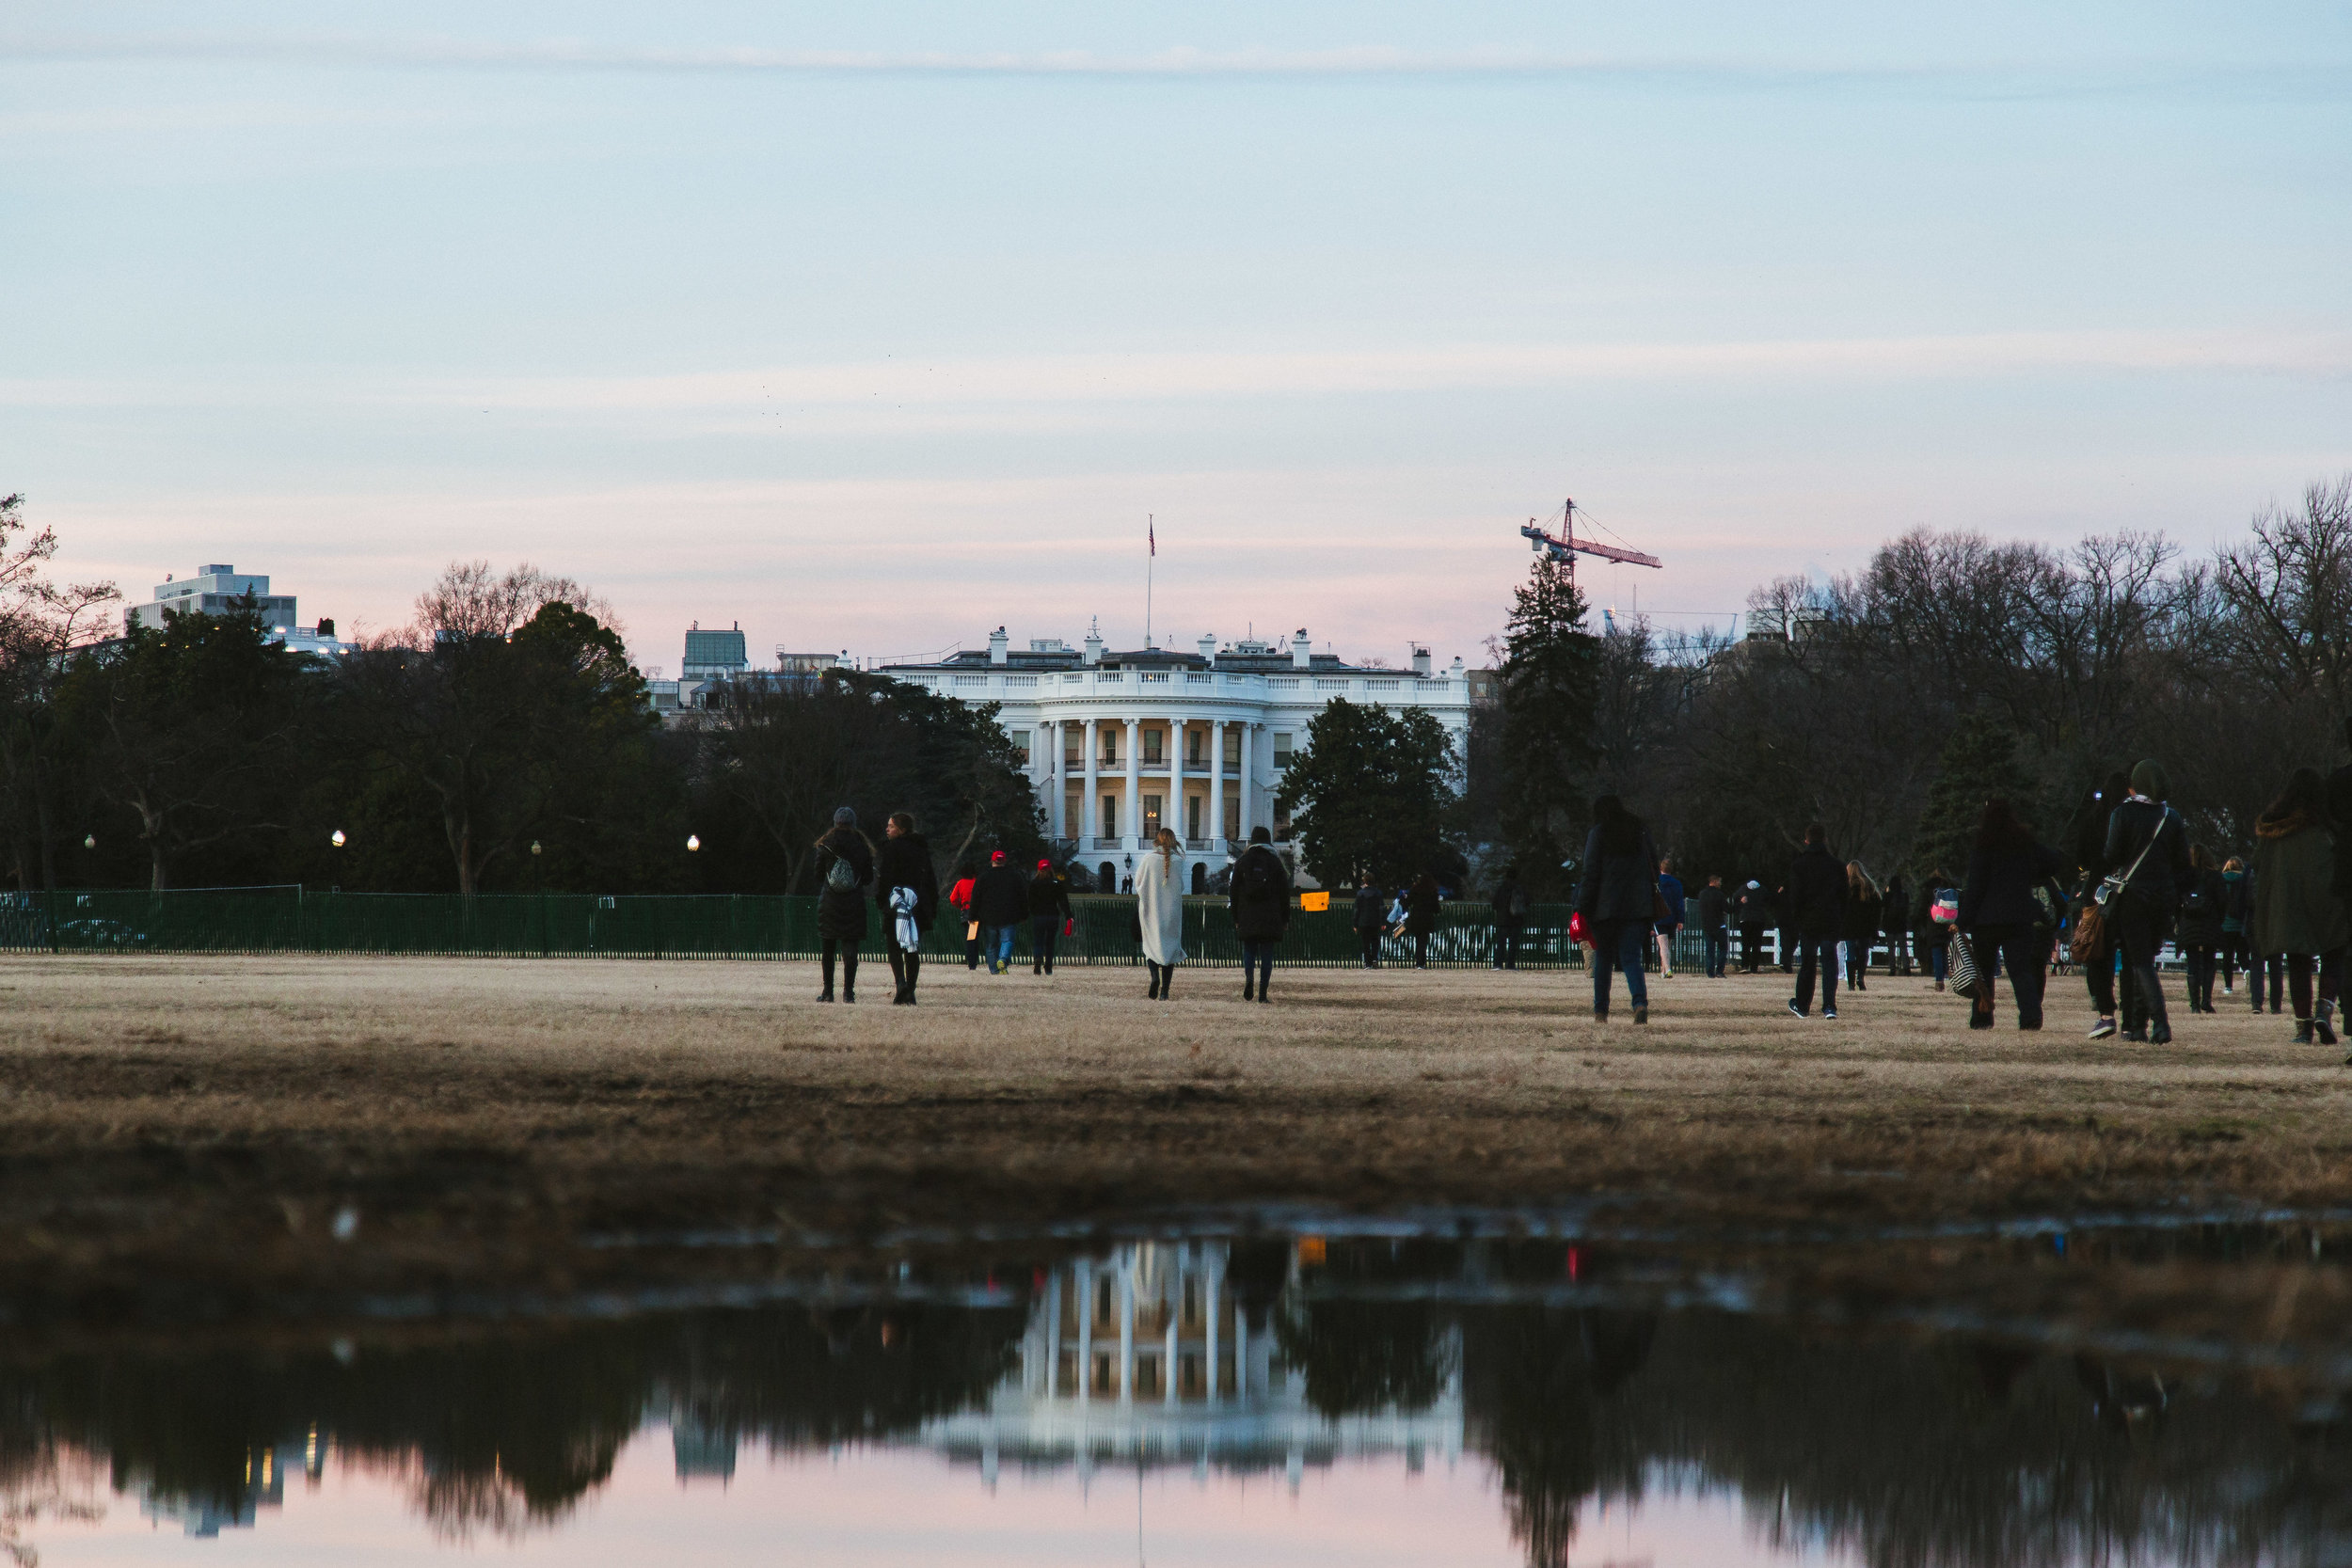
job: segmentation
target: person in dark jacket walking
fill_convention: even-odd
[[[2296,1019],[2295,1043],[2336,1044],[2332,1022],[2345,949],[2352,937],[2343,898],[2333,890],[2337,857],[2326,784],[2314,768],[2296,768],[2278,800],[2257,819],[2254,879],[2253,931],[2256,947],[2265,956],[2283,956]]]
[[[921,964],[920,939],[936,918],[939,890],[929,843],[916,832],[914,815],[901,810],[891,815],[885,823],[885,839],[878,853],[875,895],[884,927],[885,950],[896,982],[893,1005],[914,1005]]]
[[[1659,857],[1646,826],[1613,795],[1604,795],[1594,802],[1595,824],[1587,835],[1576,904],[1593,942],[1594,1015],[1597,1022],[1607,1022],[1613,971],[1623,970],[1635,1024],[1647,1023],[1644,948],[1656,918]]]
[[[818,925],[821,946],[822,989],[818,1001],[834,1002],[836,956],[842,968],[842,1001],[853,1004],[859,945],[866,932],[866,891],[873,882],[875,858],[872,847],[856,826],[855,811],[845,805],[834,811],[832,827],[816,843],[815,867],[820,881]]]
[[[977,882],[977,871],[968,863],[959,863],[948,895],[948,903],[956,921],[962,927],[964,958],[967,971],[976,971],[978,965],[980,951],[980,927],[975,915],[973,900]]]
[[[1416,969],[1426,969],[1429,940],[1436,929],[1442,904],[1441,891],[1434,876],[1424,871],[1412,884],[1404,898],[1406,934],[1413,940]]]
[[[1740,928],[1741,973],[1753,974],[1760,971],[1763,931],[1770,921],[1771,896],[1757,879],[1749,879],[1737,896],[1737,923]]]
[[[1848,897],[1840,932],[1843,946],[1846,981],[1851,991],[1865,990],[1870,952],[1878,938],[1884,902],[1883,895],[1859,861],[1847,863]]]
[[[2035,890],[2051,882],[2064,868],[2063,857],[2054,848],[2036,840],[2005,798],[1987,801],[1970,858],[1966,879],[1959,896],[1958,928],[1966,934],[1980,981],[1975,1012],[1991,1019],[1995,954],[2010,978],[2021,1030],[2035,1031],[2042,1027],[2047,958],[2052,946],[2049,912],[2058,907],[2058,894],[2052,892],[2049,911],[2035,897]]]
[[[1931,869],[1921,879],[1915,896],[1912,924],[1918,962],[1931,979],[1933,990],[1945,990],[1948,967],[1950,925],[1935,920],[1934,913],[1939,896],[1949,893],[1955,899],[1958,894],[1941,866]]]
[[[1817,969],[1820,975],[1823,1018],[1836,1019],[1836,1002],[1837,980],[1836,946],[1843,928],[1849,897],[1847,872],[1827,850],[1825,828],[1817,822],[1807,828],[1803,847],[1792,861],[1787,888],[1788,917],[1795,940],[1797,985],[1787,1008],[1799,1019],[1810,1016]]]
[[[1252,829],[1249,846],[1234,863],[1229,885],[1229,911],[1243,950],[1244,1001],[1255,1000],[1267,1003],[1274,952],[1286,931],[1292,911],[1292,882],[1279,855],[1272,849],[1270,830],[1261,825]]]
[[[2189,1004],[2192,1013],[2214,1013],[2213,996],[2217,955],[2226,941],[2222,927],[2229,889],[2209,850],[2202,845],[2191,847],[2191,874],[2181,894],[2176,943],[2185,959]]]
[[[1032,943],[1033,974],[1052,974],[1057,943],[1066,923],[1072,919],[1072,910],[1066,886],[1055,872],[1051,859],[1040,859],[1025,892]]]
[[[1009,974],[1017,929],[1029,916],[1029,898],[1026,881],[1009,862],[1006,850],[992,851],[990,867],[977,879],[973,894],[973,915],[981,927],[984,955],[992,974]]]
[[[1368,877],[1360,877],[1354,899],[1351,925],[1360,943],[1362,967],[1369,971],[1379,967],[1378,956],[1380,944],[1387,922],[1387,895],[1377,882]]]
[[[1882,934],[1888,950],[1890,977],[1908,977],[1912,972],[1908,942],[1912,917],[1909,886],[1899,870],[1886,884],[1882,906]]]
[[[2155,1044],[2169,1043],[2172,1037],[2155,959],[2178,905],[2179,891],[2190,874],[2185,823],[2166,802],[2169,780],[2160,763],[2146,758],[2133,768],[2129,794],[2111,815],[2103,857],[2111,873],[2123,875],[2124,881],[2105,911],[2148,1020],[2146,1031],[2127,1026],[2125,1038]]]
[[[2080,872],[2072,914],[2079,923],[2107,871],[2106,837],[2111,816],[2131,791],[2128,777],[2118,771],[2090,792],[2077,811],[2068,842]],[[2090,1037],[2106,1038],[2116,1031],[2118,949],[2111,911],[2102,911],[2100,940],[2089,950],[2082,963],[2087,989],[2098,1017]],[[2131,976],[2125,974],[2122,980],[2127,1008],[2136,1015],[2139,1007]]]
[[[1729,947],[1728,903],[1721,874],[1710,875],[1697,900],[1697,922],[1706,944],[1706,976],[1710,979],[1725,977]]]
[[[2240,857],[2232,856],[2221,871],[2225,886],[2223,970],[2225,992],[2233,990],[2231,968],[2241,968],[2248,980],[2252,1011],[2257,1014],[2264,1012],[2265,975],[2269,981],[2271,1012],[2279,1012],[2283,1006],[2283,963],[2274,969],[2253,946],[2251,930],[2254,884],[2250,871]]]
[[[1516,864],[1506,869],[1490,900],[1494,915],[1493,968],[1515,970],[1518,942],[1528,911],[1528,903]]]
[[[1673,977],[1673,952],[1675,937],[1686,920],[1686,897],[1683,882],[1673,874],[1673,862],[1669,859],[1661,862],[1658,888],[1667,912],[1656,920],[1656,932],[1661,979]]]
[[[1798,934],[1793,890],[1785,882],[1774,891],[1773,907],[1780,971],[1785,974],[1794,974],[1797,958]]]

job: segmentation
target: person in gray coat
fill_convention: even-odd
[[[1583,919],[1593,948],[1594,1015],[1597,1022],[1607,1022],[1613,971],[1623,970],[1635,1024],[1646,1023],[1646,988],[1643,966],[1647,939],[1657,916],[1660,857],[1645,822],[1626,809],[1617,796],[1605,794],[1594,802],[1595,824],[1587,835],[1575,907]]]

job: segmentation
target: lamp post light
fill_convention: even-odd
[[[340,828],[330,834],[330,845],[339,849],[344,847],[347,843],[346,834]]]
[[[83,846],[86,850],[95,850],[96,843],[94,833],[86,834]]]
[[[689,852],[696,852],[700,850],[701,845],[698,835],[690,834],[685,846]]]

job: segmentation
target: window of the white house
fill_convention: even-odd
[[[1290,766],[1293,748],[1293,734],[1288,732],[1278,732],[1273,735],[1273,765],[1279,768]]]

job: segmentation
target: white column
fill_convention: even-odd
[[[1162,825],[1168,827],[1182,838],[1186,836],[1188,828],[1183,796],[1184,766],[1183,748],[1184,721],[1177,717],[1168,721],[1169,775]]]
[[[1139,764],[1139,719],[1129,718],[1124,721],[1126,748],[1125,766],[1126,787],[1124,837],[1130,848],[1139,847],[1141,832]]]
[[[1078,1334],[1076,1387],[1073,1391],[1082,1402],[1091,1396],[1091,1358],[1094,1295],[1091,1262],[1082,1261],[1077,1266],[1074,1282],[1076,1295]]]
[[[1249,1370],[1249,1340],[1246,1311],[1237,1301],[1235,1331],[1236,1369],[1232,1393],[1236,1401],[1245,1401],[1248,1392]]]
[[[1064,756],[1064,721],[1057,720],[1045,726],[1049,747],[1048,785],[1052,791],[1048,816],[1052,835],[1057,839],[1067,837],[1066,785],[1066,764]]]
[[[1120,1368],[1117,1396],[1122,1405],[1132,1404],[1136,1315],[1135,1264],[1131,1255],[1120,1269]]]
[[[1205,1386],[1207,1402],[1214,1403],[1219,1396],[1218,1354],[1219,1351],[1219,1320],[1221,1271],[1216,1259],[1211,1258],[1205,1282],[1206,1328],[1205,1348]]]
[[[1214,850],[1222,850],[1226,847],[1223,806],[1224,802],[1224,754],[1223,740],[1225,726],[1224,721],[1212,721],[1210,724],[1210,741],[1209,750],[1211,761],[1209,809],[1211,819],[1209,837]]]
[[[1252,738],[1256,724],[1245,722],[1241,727],[1239,766],[1240,771],[1240,827],[1243,842],[1248,842],[1255,826],[1255,801]]]
[[[1179,1331],[1182,1281],[1184,1271],[1183,1258],[1180,1253],[1164,1278],[1163,1308],[1166,1319],[1164,1359],[1164,1403],[1172,1409],[1178,1402]]]
[[[1049,1400],[1058,1396],[1058,1352],[1061,1331],[1062,1272],[1056,1268],[1049,1277],[1046,1307],[1047,1323],[1044,1393]]]
[[[1089,717],[1084,722],[1084,737],[1085,796],[1081,803],[1081,819],[1085,835],[1089,841],[1103,835],[1103,829],[1099,819],[1097,730],[1097,720]]]

